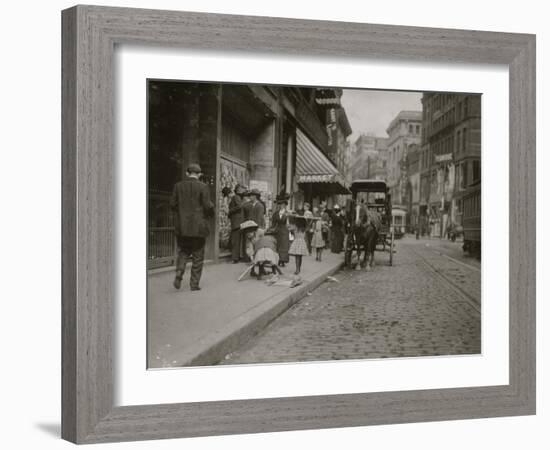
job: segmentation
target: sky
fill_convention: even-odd
[[[402,110],[413,110],[422,111],[421,99],[422,93],[414,92],[344,89],[341,101],[352,129],[352,134],[349,141],[354,143],[361,133],[373,132],[377,137],[387,137],[386,129],[393,118]]]

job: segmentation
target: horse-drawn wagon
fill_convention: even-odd
[[[345,250],[345,267],[352,267],[353,254],[355,250],[358,262],[365,268],[368,262],[371,267],[374,260],[374,251],[381,247],[381,251],[389,251],[389,265],[393,265],[394,249],[394,231],[392,215],[391,195],[387,186],[383,180],[354,180],[351,185],[352,199],[346,203],[346,222],[347,240]],[[361,251],[365,252],[361,262]]]

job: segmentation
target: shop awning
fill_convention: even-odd
[[[311,140],[298,128],[296,131],[297,136],[296,173],[298,184],[319,184],[321,189],[336,194],[350,194],[343,177],[338,170],[333,164]]]

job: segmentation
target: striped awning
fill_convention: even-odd
[[[311,140],[298,128],[296,132],[297,137],[296,142],[297,146],[296,163],[296,171],[297,181],[299,184],[312,183],[325,183],[335,185],[335,193],[348,193],[349,191],[345,183],[344,178],[333,164]]]

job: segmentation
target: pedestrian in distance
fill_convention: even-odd
[[[205,240],[209,233],[207,219],[214,216],[214,206],[210,199],[210,191],[208,185],[200,181],[201,169],[198,164],[190,164],[186,172],[186,177],[181,181],[175,184],[171,200],[171,206],[174,213],[177,247],[176,272],[173,285],[176,289],[180,289],[188,258],[192,258],[192,265],[190,279],[190,287],[193,292],[201,289],[199,285],[203,269]]]
[[[282,267],[289,262],[289,249],[290,245],[289,236],[288,220],[289,214],[287,209],[288,201],[288,194],[279,194],[276,199],[278,208],[272,215],[271,225],[274,229],[275,233],[274,233],[277,243],[277,250],[279,257],[278,265]]]
[[[307,245],[305,240],[306,218],[303,216],[294,216],[295,231],[294,232],[294,239],[291,245],[289,250],[289,254],[295,256],[295,264],[296,266],[295,275],[298,275],[300,273],[302,265],[302,260],[303,256],[307,256],[308,252]]]
[[[243,206],[244,202],[243,197],[245,191],[242,185],[237,184],[234,190],[235,194],[230,200],[228,214],[231,224],[231,250],[233,263],[238,263],[240,259],[242,251],[242,234],[239,226],[245,221]]]
[[[325,246],[325,242],[323,238],[322,228],[323,226],[323,222],[320,218],[315,220],[314,221],[313,230],[313,234],[311,244],[314,249],[315,247],[316,255],[316,260],[321,262],[322,258],[322,253]]]

